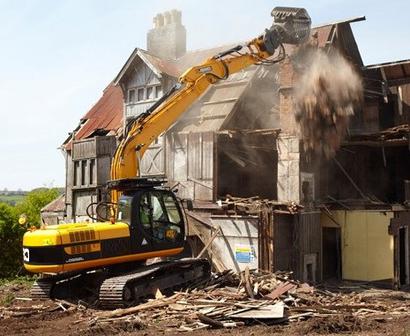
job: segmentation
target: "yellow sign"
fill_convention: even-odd
[[[175,239],[176,235],[176,231],[171,229],[167,230],[166,229],[166,234],[165,232],[166,238],[173,240]]]

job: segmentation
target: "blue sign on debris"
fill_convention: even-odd
[[[235,249],[235,258],[238,263],[249,263],[251,262],[252,254],[252,250],[250,246],[237,246]]]

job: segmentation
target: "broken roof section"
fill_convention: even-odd
[[[141,60],[160,78],[164,75],[171,78],[176,79],[188,68],[197,64],[216,54],[231,48],[234,44],[187,52],[185,55],[175,60],[166,60],[153,55],[142,49],[136,48],[130,56],[112,83],[105,89],[102,97],[82,119],[80,124],[75,131],[75,140],[88,138],[94,135],[111,134],[118,130],[122,126],[123,112],[123,94],[118,85],[126,77],[130,75],[135,63]],[[201,105],[200,115],[193,116],[190,126],[185,122],[182,131],[196,131],[200,126],[201,130],[216,130],[220,129],[233,111],[245,89],[257,72],[253,66],[245,71],[233,75],[227,80],[214,85],[206,94],[195,106]],[[312,34],[320,48],[324,48],[332,44],[336,44],[343,49],[349,58],[359,65],[363,64],[349,23],[364,20],[364,17],[360,17],[332,23],[317,27],[312,30]],[[70,137],[62,144],[66,150],[70,150],[72,138]],[[286,46],[287,53],[291,54],[294,49],[292,46]]]
[[[364,67],[364,70],[377,75],[384,81],[386,82],[388,86],[397,86],[406,84],[410,84],[410,60],[401,60],[403,61],[390,62],[371,65]]]
[[[123,98],[122,91],[119,87],[115,86],[111,83],[103,92],[102,96],[92,108],[85,114],[76,130],[74,130],[74,140],[86,139],[95,135],[102,135],[113,134],[122,126],[123,112]],[[67,150],[71,150],[73,138],[71,136],[64,142],[63,147]]]
[[[184,115],[174,127],[172,131],[185,132],[214,131],[225,129],[228,125],[242,96],[254,78],[258,78],[263,69],[255,67],[250,67],[245,70],[232,75],[227,79],[211,86],[208,90]],[[174,60],[164,60],[140,48],[135,49],[114,80],[114,85],[120,85],[133,75],[135,65],[142,60],[159,78],[166,76],[175,79],[190,67],[194,66],[223,51],[229,49],[238,44],[231,44],[213,48],[187,52],[184,56]],[[365,17],[361,17],[315,27],[312,31],[312,36],[320,48],[336,45],[343,49],[344,53],[358,65],[362,66],[362,60],[350,26],[351,22],[362,21]],[[285,45],[287,54],[291,55],[295,49],[295,46]]]

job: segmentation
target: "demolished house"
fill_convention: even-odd
[[[211,87],[179,120],[150,146],[141,161],[141,176],[165,178],[181,199],[193,200],[187,212],[189,252],[208,256],[217,270],[232,269],[239,271],[249,267],[273,271],[284,270],[293,271],[297,279],[314,282],[330,278],[365,281],[383,281],[398,286],[409,283],[408,236],[406,202],[410,192],[405,159],[409,145],[407,119],[408,108],[407,61],[364,67],[350,24],[365,18],[357,18],[314,28],[310,44],[325,51],[336,48],[350,61],[363,78],[365,89],[364,108],[356,112],[349,126],[348,135],[334,158],[311,157],[304,152],[298,125],[295,119],[294,88],[296,79],[292,49],[286,47],[288,56],[284,62],[273,66],[254,66],[235,74]],[[168,91],[186,69],[232,46],[223,46],[206,50],[186,51],[186,32],[181,20],[181,13],[174,10],[156,16],[147,37],[147,50],[136,48],[95,106],[85,115],[80,124],[63,145],[66,156],[66,219],[80,221],[86,217],[88,204],[107,199],[103,186],[109,178],[110,163],[118,140],[128,120],[143,113]]]

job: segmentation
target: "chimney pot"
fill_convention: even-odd
[[[175,59],[184,55],[186,51],[186,30],[182,23],[182,15],[180,11],[174,9],[173,10],[158,14],[153,18],[154,28],[149,31],[147,35],[147,48],[148,52],[165,59]]]
[[[168,25],[172,23],[171,13],[168,11],[164,13],[165,23],[165,25]]]
[[[175,9],[174,8],[171,12],[172,20],[173,23],[177,24],[181,24],[181,12]]]
[[[162,14],[158,14],[156,17],[157,21],[157,26],[156,28],[162,27],[164,24],[164,16]]]

